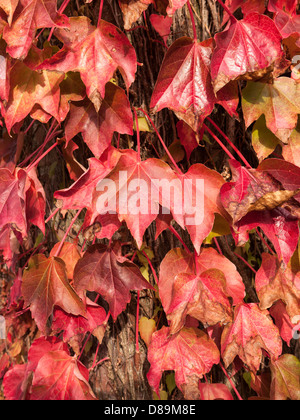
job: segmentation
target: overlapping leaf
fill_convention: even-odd
[[[264,348],[269,354],[271,358],[276,360],[281,354],[282,350],[282,342],[277,328],[274,324],[267,310],[260,310],[257,304],[253,303],[247,304],[242,303],[236,306],[234,310],[234,319],[232,324],[224,327],[221,340],[221,354],[226,366],[230,365],[236,356],[239,356],[242,361],[254,372],[258,370],[261,362],[262,352]]]
[[[20,0],[17,9],[16,6],[16,1],[10,4],[6,4],[5,11],[9,11],[10,21],[13,14],[13,10],[16,9],[11,25],[5,27],[3,36],[8,45],[7,51],[13,58],[24,59],[27,55],[33,41],[37,29],[47,27],[61,27],[65,28],[69,27],[68,18],[64,15],[58,13],[56,8],[57,2],[56,0]]]
[[[175,370],[175,380],[177,385],[184,393],[186,398],[195,399],[195,394],[199,396],[198,381],[206,373],[210,371],[213,365],[219,363],[219,351],[213,340],[212,340],[202,331],[195,328],[184,328],[177,335],[169,336],[169,329],[164,327],[152,335],[151,343],[148,349],[148,359],[151,365],[150,369],[147,375],[149,383],[158,395],[160,382],[163,371]]]
[[[138,267],[132,262],[121,255],[120,245],[116,244],[115,247],[98,244],[89,247],[81,260],[79,260],[75,268],[74,277],[74,286],[80,295],[84,296],[86,290],[90,291],[94,291],[102,295],[109,305],[110,311],[114,320],[116,320],[117,316],[125,309],[131,298],[130,290],[154,289],[143,277]]]
[[[241,20],[232,20],[228,29],[220,33],[215,36],[216,44],[211,60],[211,74],[215,91],[217,92],[230,81],[238,79],[253,80],[260,79],[274,69],[279,66],[283,56],[281,45],[281,36],[274,22],[267,16],[256,13],[251,13]]]
[[[71,286],[68,280],[64,263],[60,258],[54,257],[47,258],[44,254],[39,254],[33,256],[30,260],[26,271],[24,272],[22,286],[22,293],[24,297],[24,303],[26,307],[29,306],[33,317],[41,331],[46,331],[46,326],[49,316],[52,314],[54,306],[57,305],[68,313],[85,316],[85,306],[75,291]]]
[[[67,142],[80,132],[82,133],[85,142],[93,153],[96,158],[100,157],[110,144],[114,133],[116,131],[122,134],[133,134],[133,120],[129,102],[124,90],[110,82],[106,84],[105,95],[98,112],[95,109],[93,103],[88,100],[75,104],[71,104],[70,114],[65,126],[65,134]]]
[[[213,40],[211,39],[199,43],[187,37],[182,37],[174,42],[167,52],[161,67],[151,100],[150,107],[157,112],[166,107],[173,110],[179,118],[184,120],[194,131],[198,131],[203,119],[211,113],[216,103],[221,103],[231,115],[235,114],[236,108],[238,104],[238,97],[235,85],[229,85],[225,88],[216,96],[213,90],[210,71],[210,65],[213,48]]]
[[[257,82],[249,82],[243,92],[242,107],[247,128],[263,114],[265,115],[267,127],[283,142],[287,143],[292,131],[297,126],[298,115],[300,112],[300,85],[293,79],[286,77],[281,77],[274,80],[272,84]]]
[[[51,58],[42,63],[38,68],[65,72],[74,71],[80,72],[81,78],[87,89],[87,95],[94,104],[97,111],[99,110],[103,99],[105,96],[105,85],[113,76],[117,68],[121,73],[128,90],[135,78],[135,74],[137,65],[135,51],[125,35],[116,26],[102,20],[96,29],[87,18],[83,17],[70,19],[70,31],[57,30],[55,34],[64,44],[63,48]]]
[[[258,297],[260,301],[259,305],[261,309],[265,309],[270,308],[273,304],[279,300],[284,302],[286,306],[286,310],[291,320],[300,313],[300,273],[293,273],[289,267],[284,268],[280,266],[277,257],[269,254],[263,253],[262,256],[262,264],[256,275],[255,286]]]

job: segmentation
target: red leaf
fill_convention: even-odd
[[[228,29],[220,33],[215,36],[216,46],[211,59],[211,74],[215,91],[217,92],[231,80],[244,79],[260,79],[264,73],[269,73],[272,68],[279,64],[283,56],[281,45],[281,36],[274,22],[267,16],[255,13],[251,13],[242,20],[233,21]]]
[[[98,183],[108,175],[115,166],[120,157],[120,153],[116,149],[112,148],[108,150],[106,155],[101,157],[101,160],[94,158],[88,159],[89,167],[80,177],[77,181],[73,183],[70,187],[63,190],[57,191],[54,194],[54,198],[58,200],[57,206],[63,209],[72,209],[91,208],[92,204],[92,197]]]
[[[276,13],[281,11],[285,11],[286,13],[293,14],[296,12],[297,5],[298,1],[296,0],[269,0],[268,5],[268,10]]]
[[[87,95],[94,104],[97,112],[100,108],[102,100],[105,96],[105,85],[113,76],[115,71],[119,68],[128,90],[135,78],[135,74],[137,66],[135,51],[125,35],[115,26],[102,20],[97,28],[91,25],[90,20],[84,17],[70,19],[71,30],[67,32],[62,30],[55,31],[56,36],[66,45],[60,51],[51,58],[47,60],[37,68],[42,69],[55,70],[64,72],[73,71],[79,71],[82,79],[87,89]]]
[[[131,28],[132,24],[136,22],[139,18],[143,12],[145,12],[148,8],[150,4],[154,3],[153,0],[118,0],[119,5],[123,15],[124,25],[124,29],[128,30]]]
[[[60,350],[48,352],[40,359],[34,373],[30,398],[32,400],[96,400],[88,382],[88,376],[89,376],[87,368],[74,358],[64,351]]]
[[[286,305],[280,300],[279,299],[269,310],[269,311],[271,315],[274,320],[275,324],[278,328],[280,332],[280,334],[283,340],[286,341],[287,345],[290,346],[290,341],[293,337],[295,325],[291,322],[290,318],[286,310]]]
[[[246,87],[242,92],[242,105],[246,127],[248,127],[264,113],[267,127],[284,143],[287,143],[290,136],[297,124],[298,116],[300,112],[300,84],[296,81],[287,77],[281,77],[274,80],[272,84],[258,82],[248,82]]]
[[[194,131],[198,131],[199,127],[204,119],[212,112],[215,104],[221,102],[231,115],[235,112],[238,102],[236,86],[230,85],[223,90],[217,98],[214,92],[211,81],[210,68],[211,57],[213,48],[213,40],[211,39],[198,43],[187,37],[183,37],[175,41],[168,50],[164,58],[158,77],[152,96],[150,106],[156,112],[166,107],[173,110],[179,118],[184,120]]]
[[[240,236],[237,242],[241,244],[240,238],[246,232],[258,226],[262,228],[264,232],[272,242],[280,258],[282,257],[287,264],[296,248],[299,235],[297,218],[299,217],[299,203],[295,200],[299,185],[299,181],[292,179],[292,174],[295,175],[299,169],[294,165],[278,160],[271,159],[269,164],[266,160],[256,170],[244,168],[236,161],[230,160],[233,177],[233,181],[224,185],[221,189],[221,199],[224,207],[232,217],[234,231]],[[297,183],[298,187],[293,188]]]
[[[166,44],[168,38],[170,34],[170,29],[172,25],[173,20],[172,18],[168,16],[164,16],[156,14],[151,14],[149,17],[151,23],[154,28],[159,34],[163,39]]]
[[[241,7],[242,12],[244,16],[244,17],[249,14],[255,12],[262,14],[263,14],[266,8],[264,0],[225,0],[225,4],[229,10],[233,13],[239,8]],[[229,18],[230,18],[228,14],[224,11],[222,26],[227,22]]]
[[[45,71],[39,72],[32,70],[21,61],[17,61],[12,67],[10,75],[10,92],[4,115],[6,127],[9,133],[15,124],[23,121],[26,116],[33,110],[34,105],[38,105],[47,113],[59,120],[59,116],[58,112],[60,100],[60,91],[59,86],[65,77],[62,73]],[[42,113],[42,123],[44,117]]]
[[[232,320],[232,310],[231,305],[227,297],[226,288],[226,280],[224,274],[219,269],[210,269],[203,272],[199,275],[183,273],[177,275],[173,283],[172,298],[171,304],[167,312],[168,319],[170,322],[170,334],[177,333],[184,325],[187,314],[202,322],[206,327],[217,323],[226,324]]]
[[[184,147],[186,152],[187,158],[189,161],[192,152],[194,149],[198,147],[198,143],[196,133],[192,130],[190,126],[183,121],[181,119],[176,125],[177,132],[181,143]]]
[[[75,241],[72,243],[68,242],[64,242],[59,254],[58,257],[64,261],[66,268],[66,272],[68,279],[73,279],[74,268],[81,257],[77,243]],[[50,253],[50,257],[55,257],[57,251],[61,244],[60,242],[59,242],[55,244]]]
[[[87,298],[86,317],[78,316],[74,316],[65,312],[59,308],[54,309],[54,318],[52,328],[55,331],[64,331],[63,337],[64,342],[68,342],[72,337],[80,335],[80,343],[84,338],[86,333],[90,332],[99,338],[100,328],[98,327],[102,327],[102,337],[105,330],[104,320],[105,322],[107,315],[104,309]],[[98,341],[102,342],[102,338]]]
[[[298,400],[299,402],[300,396],[299,386],[300,368],[300,363],[299,359],[295,356],[291,354],[283,354],[278,360],[274,361],[270,364],[271,374],[271,385],[270,396],[272,400]]]
[[[260,365],[262,354],[262,348],[267,351],[272,359],[277,359],[280,355],[282,351],[282,342],[277,328],[273,323],[267,310],[260,310],[257,304],[253,303],[247,304],[243,303],[236,306],[234,312],[234,319],[232,324],[224,327],[221,340],[221,352],[224,362],[227,368],[232,363],[235,357],[239,356],[242,361],[254,372],[258,370]]]
[[[117,316],[125,309],[131,298],[130,290],[154,289],[143,277],[138,267],[132,262],[121,255],[120,245],[116,244],[114,247],[97,244],[88,248],[83,257],[76,265],[74,275],[74,286],[80,295],[84,295],[85,290],[97,292],[102,295],[109,305],[110,311],[114,320],[116,320]]]
[[[199,383],[200,397],[201,400],[233,400],[233,397],[230,391],[226,385],[221,383]]]
[[[22,291],[24,298],[24,306],[30,306],[31,313],[41,331],[45,331],[47,321],[52,312],[55,305],[59,306],[68,313],[85,316],[85,306],[79,297],[69,283],[66,272],[65,264],[60,258],[54,257],[47,258],[43,254],[33,255],[28,264],[28,267],[23,276]]]
[[[183,328],[177,335],[169,336],[169,328],[164,327],[158,331],[153,333],[150,345],[148,349],[148,359],[151,365],[150,369],[147,375],[149,383],[158,395],[160,382],[163,371],[175,370],[175,380],[178,387],[184,392],[189,386],[194,384],[195,378],[199,380],[207,373],[211,370],[212,366],[219,363],[219,352],[214,342],[202,331],[195,328]],[[196,381],[196,389],[199,385]]]
[[[300,16],[295,14],[293,15],[292,16],[286,13],[279,11],[276,15],[274,19],[274,21],[281,34],[283,38],[287,38],[288,37],[294,33],[296,33],[300,34]]]
[[[166,207],[171,211],[176,221],[183,226],[183,217],[182,213],[174,211],[174,199],[167,197],[164,186],[168,187],[173,184],[175,190],[174,197],[178,197],[181,193],[181,185],[175,174],[168,164],[161,160],[152,158],[141,162],[138,153],[130,149],[127,150],[123,150],[122,155],[113,171],[104,179],[103,184],[99,183],[93,197],[93,210],[94,214],[106,214],[109,212],[117,213],[120,221],[125,221],[132,235],[135,239],[139,248],[142,246],[143,236],[147,227],[156,219],[159,209],[159,203],[164,206],[163,202],[164,198],[167,202]],[[169,191],[171,196],[173,191]],[[108,183],[111,188],[108,188]]]
[[[239,221],[236,226],[236,229],[238,233],[235,237],[236,243],[242,246],[248,239],[248,232],[257,227],[260,227],[268,238],[273,244],[279,259],[282,259],[287,265],[297,247],[299,236],[299,226],[298,221],[295,217],[291,216],[289,212],[281,208],[270,210],[272,211],[267,210],[260,212],[252,212],[248,214]]]
[[[16,365],[7,371],[3,379],[3,386],[5,398],[8,400],[23,400],[27,399],[28,395],[29,382],[29,378],[26,374],[27,364],[23,364],[21,365]]]
[[[187,173],[178,176],[182,184],[182,190],[184,193],[182,199],[182,204],[185,227],[189,233],[195,249],[198,255],[203,241],[209,234],[213,227],[216,213],[220,214],[226,217],[226,214],[220,201],[220,190],[225,181],[219,173],[206,167],[204,164],[194,164],[189,169]],[[175,204],[180,201],[179,195]]]
[[[294,274],[289,267],[281,267],[277,257],[264,253],[262,255],[262,264],[256,275],[255,284],[256,291],[260,302],[259,305],[261,309],[265,309],[270,308],[273,304],[279,300],[283,301],[286,306],[286,310],[291,320],[300,314],[300,273]]]
[[[19,0],[0,0],[0,8],[2,8],[4,10],[8,17],[8,22],[10,26],[12,23],[13,16],[19,2]]]
[[[87,100],[85,102],[71,105],[70,114],[65,126],[65,134],[67,142],[80,132],[82,133],[85,142],[93,153],[96,158],[99,158],[111,143],[114,131],[116,131],[122,134],[133,134],[133,120],[129,102],[124,90],[110,82],[106,84],[105,95],[100,107],[99,112],[96,111],[93,103]]]
[[[0,230],[7,224],[12,224],[16,229],[22,233],[22,236],[26,236],[27,232],[27,226],[25,210],[25,194],[26,172],[22,169],[18,169],[12,174],[7,168],[0,168],[0,194],[1,198],[0,203]]]
[[[58,14],[56,6],[57,2],[56,0],[20,0],[19,5],[14,16],[11,26],[7,26],[5,27],[3,36],[8,45],[7,51],[13,58],[24,59],[27,55],[33,41],[37,29],[47,27],[68,27],[68,18],[64,15]]]
[[[212,248],[205,248],[201,251],[200,255],[195,258],[193,254],[190,254],[179,248],[175,248],[167,253],[160,266],[159,289],[160,296],[165,312],[167,313],[171,312],[170,307],[172,303],[173,287],[175,280],[178,275],[193,275],[195,278],[201,276],[205,272],[212,269],[221,270],[225,276],[226,282],[225,295],[233,297],[233,304],[236,305],[242,302],[245,295],[245,287],[241,277],[237,270],[235,265],[225,257]]]
[[[30,223],[38,227],[43,233],[45,236],[45,221],[44,223],[45,214],[46,198],[44,189],[38,178],[36,174],[36,169],[34,168],[27,172],[26,188],[26,213],[27,223],[30,224]]]

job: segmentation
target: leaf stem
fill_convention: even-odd
[[[155,131],[159,139],[167,154],[171,161],[178,173],[182,175],[182,171],[181,170],[176,163],[173,157],[169,151],[165,143],[159,133],[148,113],[141,108],[138,108],[138,110],[142,111],[144,114],[148,119]]]
[[[59,245],[58,249],[56,250],[55,257],[58,257],[65,241],[71,230],[73,226],[80,214],[82,210],[83,209],[79,209],[76,214],[73,218],[67,230],[66,231],[64,236]]]
[[[35,161],[27,167],[26,171],[29,172],[33,167],[37,166],[42,159],[52,150],[58,145],[58,141],[57,141],[48,149]]]
[[[256,232],[262,241],[271,253],[272,255],[276,255],[277,254],[273,251],[264,238],[258,230],[259,229],[255,228]]]
[[[229,376],[227,372],[220,361],[219,364],[223,372],[227,378],[231,385],[239,400],[243,401],[243,399],[236,388],[233,382]]]
[[[159,281],[156,273],[150,259],[144,250],[142,252],[145,257],[147,260],[152,272],[154,278],[157,285],[158,285]]]
[[[99,14],[97,27],[99,27],[101,21],[103,8],[104,0],[100,0],[100,3]]]
[[[217,0],[218,2],[227,13],[230,17],[232,20],[237,21],[236,17],[233,14],[228,8],[221,0]]]
[[[59,212],[60,208],[59,207],[55,209],[45,221],[45,225],[46,224]]]
[[[217,142],[230,158],[231,159],[235,160],[234,156],[232,154],[227,148],[209,128],[204,124],[203,125],[205,129]]]
[[[237,154],[245,164],[248,169],[251,169],[252,167],[243,155],[236,147],[233,143],[228,137],[217,125],[211,118],[207,117],[207,119],[217,130],[225,139],[229,144],[235,151]]]
[[[187,3],[188,8],[191,20],[193,31],[194,41],[197,42],[197,33],[195,21],[193,13],[191,6],[190,1],[188,0]]]
[[[180,235],[178,233],[172,225],[169,225],[169,229],[180,242],[183,246],[186,251],[186,252],[190,253],[190,251],[187,246],[184,242]]]

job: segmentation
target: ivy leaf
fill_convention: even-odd
[[[2,8],[6,14],[8,18],[8,22],[10,26],[12,24],[13,16],[19,2],[19,0],[0,0],[0,8]]]
[[[116,164],[121,154],[116,149],[112,148],[106,152],[106,154],[101,157],[101,160],[94,158],[88,159],[89,167],[70,187],[63,190],[56,191],[54,194],[54,198],[58,200],[57,206],[63,209],[73,209],[90,208],[92,205],[92,199],[93,193],[96,188],[97,184],[109,174]]]
[[[80,132],[82,133],[85,142],[96,158],[99,158],[111,143],[114,131],[124,134],[133,135],[133,119],[130,104],[124,90],[112,83],[108,82],[105,89],[105,96],[100,107],[99,112],[96,111],[93,103],[88,100],[83,102],[71,105],[69,118],[67,119],[65,127],[65,134],[67,142]]]
[[[1,197],[0,204],[0,229],[2,229],[8,224],[13,225],[17,230],[21,232],[23,237],[25,237],[27,233],[27,224],[25,202],[25,188],[27,176],[25,170],[18,168],[13,174],[6,168],[0,168],[0,193]]]
[[[121,251],[119,243],[114,246],[106,246],[99,243],[88,248],[81,260],[79,260],[75,268],[74,277],[74,286],[80,295],[84,295],[85,290],[97,292],[102,295],[109,305],[110,311],[114,320],[116,320],[117,316],[125,309],[131,298],[130,290],[134,290],[153,289],[150,283],[146,281],[140,272],[139,268],[132,262],[121,255]]]
[[[199,383],[200,397],[201,400],[206,400],[204,401],[213,400],[233,400],[233,397],[230,391],[226,385],[221,383]]]
[[[148,9],[149,5],[153,3],[153,0],[118,0],[119,5],[123,15],[124,24],[124,28],[125,30],[129,30],[131,28],[132,24],[136,22],[139,18],[143,12],[144,12]]]
[[[263,253],[262,256],[262,264],[256,275],[255,284],[256,291],[260,302],[258,306],[262,309],[270,308],[273,304],[279,300],[283,301],[286,306],[286,311],[290,318],[296,317],[300,312],[300,273],[294,274],[289,267],[281,267],[277,257],[269,254]]]
[[[288,140],[293,130],[297,126],[298,115],[300,112],[300,84],[291,78],[281,77],[274,80],[272,84],[258,82],[248,82],[246,87],[242,92],[242,104],[246,127],[248,127],[264,113],[267,127],[284,143],[288,143]]]
[[[63,331],[63,338],[64,342],[69,342],[75,352],[79,354],[80,346],[87,332],[90,332],[98,338],[99,343],[101,343],[105,330],[104,320],[108,317],[104,309],[87,298],[86,313],[86,317],[72,315],[67,313],[58,307],[54,309],[53,317],[52,330],[58,332]]]
[[[219,363],[219,352],[215,343],[201,330],[194,328],[184,328],[177,334],[170,336],[169,328],[164,327],[158,331],[153,333],[151,342],[148,351],[148,359],[151,365],[150,369],[147,375],[149,383],[158,395],[160,382],[163,371],[175,370],[175,383],[184,394],[186,399],[194,399],[194,394],[199,395],[198,382],[204,375],[210,371],[213,365]]]
[[[198,275],[183,273],[177,275],[173,284],[172,299],[167,315],[170,322],[170,334],[177,333],[184,325],[187,314],[200,321],[206,326],[214,325],[218,323],[225,324],[232,320],[232,309],[226,293],[226,279],[224,274],[219,269],[209,269]]]
[[[59,121],[59,114],[58,114],[60,99],[60,91],[59,86],[64,78],[64,74],[55,71],[51,72],[47,71],[38,72],[31,69],[21,61],[17,61],[11,68],[10,77],[10,92],[7,104],[5,108],[4,116],[7,129],[9,133],[15,124],[21,122],[33,110],[34,105],[38,105],[47,113],[51,115]]]
[[[283,174],[287,175],[287,170],[286,165],[290,165],[293,170],[297,172],[297,167],[283,161],[270,159],[270,162],[264,161],[256,170],[243,167],[236,161],[232,160],[230,162],[233,177],[233,181],[225,184],[221,189],[221,200],[224,207],[232,217],[234,231],[238,236],[237,243],[243,243],[246,239],[240,240],[246,232],[258,226],[262,228],[267,237],[271,240],[279,256],[287,263],[295,250],[297,245],[299,234],[297,218],[299,218],[299,203],[296,199],[299,191],[299,181],[295,180],[289,175],[284,178]],[[278,172],[277,179],[275,176]],[[296,184],[298,187],[293,188]]]
[[[259,368],[262,355],[262,349],[266,350],[272,359],[276,359],[281,355],[282,349],[282,342],[277,328],[273,323],[271,318],[267,310],[260,310],[257,304],[253,303],[246,304],[242,303],[235,307],[234,312],[234,318],[233,323],[224,327],[221,339],[221,354],[227,368],[237,355],[248,366],[251,371],[256,372]]]
[[[215,35],[216,46],[211,59],[211,74],[215,92],[217,92],[230,81],[239,79],[250,80],[260,79],[265,75],[273,71],[274,67],[278,66],[282,60],[283,54],[281,47],[281,36],[274,22],[267,16],[256,13],[251,13],[241,20],[232,21],[228,29]]]
[[[95,396],[88,382],[89,374],[88,370],[82,363],[71,356],[66,351],[58,350],[48,352],[41,357],[34,372],[30,398],[32,400],[96,400]]]
[[[3,36],[8,45],[7,50],[11,57],[19,59],[24,59],[27,55],[32,44],[37,29],[47,27],[59,27],[68,28],[69,26],[67,17],[57,12],[57,0],[20,0],[19,5],[15,12],[14,17],[10,26],[6,26],[4,30]],[[15,5],[11,4],[13,10]],[[11,9],[9,13],[13,13]]]
[[[52,313],[54,306],[58,306],[67,312],[76,315],[85,316],[85,306],[68,281],[64,262],[60,258],[54,257],[47,258],[44,254],[33,255],[28,264],[28,268],[24,272],[22,284],[22,293],[24,297],[24,306],[29,306],[33,317],[41,331],[46,331],[46,324],[49,317]]]
[[[160,297],[166,314],[170,312],[170,308],[172,304],[173,290],[174,283],[177,276],[186,276],[187,278],[192,275],[196,278],[209,271],[219,270],[224,274],[226,281],[225,290],[222,285],[223,292],[227,296],[232,297],[233,305],[237,305],[243,301],[245,294],[245,287],[241,277],[233,263],[224,256],[219,254],[214,248],[203,248],[199,256],[195,256],[179,248],[174,248],[166,254],[160,265],[159,288]]]
[[[152,158],[141,162],[138,153],[130,149],[123,151],[121,156],[117,164],[110,174],[104,179],[103,184],[99,184],[93,196],[93,210],[94,214],[98,214],[117,213],[120,221],[124,220],[136,241],[139,248],[142,246],[143,236],[147,227],[156,219],[159,209],[159,203],[163,205],[162,202],[164,198],[164,188],[160,185],[173,185],[175,192],[174,197],[178,197],[181,193],[181,187],[180,182],[177,178],[175,173],[168,164],[159,159]],[[174,210],[175,203],[171,196],[167,207],[172,213],[176,221],[183,227],[183,216],[181,212],[176,213]],[[108,182],[111,187],[106,191]]]
[[[59,30],[55,31],[55,35],[65,44],[63,48],[51,58],[44,61],[38,68],[52,70],[67,72],[72,71],[79,71],[83,82],[87,89],[87,94],[89,98],[94,104],[97,111],[99,111],[102,101],[105,96],[105,85],[113,76],[116,70],[120,70],[126,86],[128,90],[135,78],[137,64],[135,51],[125,35],[115,25],[102,20],[96,29],[85,16],[79,18],[71,18],[70,23],[71,27],[70,31]]]
[[[188,37],[182,37],[175,41],[168,50],[164,58],[152,96],[150,106],[157,112],[166,107],[174,111],[180,120],[184,120],[196,133],[203,121],[212,111],[216,103],[221,103],[224,108],[232,115],[234,114],[238,103],[238,97],[235,85],[229,85],[216,96],[213,89],[210,72],[210,65],[213,48],[213,40],[211,39],[199,43]]]
[[[283,354],[278,360],[274,361],[270,364],[271,374],[271,388],[270,395],[272,400],[299,400],[300,398],[299,384],[300,378],[300,363],[299,359],[295,356],[291,354]]]

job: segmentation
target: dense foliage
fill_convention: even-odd
[[[119,362],[109,357],[104,344],[121,315],[133,301],[136,307],[131,356],[138,366],[142,348],[146,356],[144,376],[154,399],[300,399],[299,325],[300,319],[300,253],[299,230],[300,208],[300,26],[297,0],[231,0],[211,2],[222,18],[219,31],[199,41],[197,1],[181,0],[83,0],[74,16],[70,0],[0,0],[0,87],[2,136],[0,140],[0,239],[1,271],[0,368],[3,399],[60,399],[99,399],[102,395],[91,376],[105,365],[115,371]],[[150,31],[164,54],[153,90],[147,92],[149,103],[144,102],[140,84],[135,84],[139,68],[145,66],[130,35],[137,30]],[[216,117],[221,112],[251,135],[246,148],[241,146],[239,135],[231,136]],[[176,125],[177,139],[165,139],[154,119],[167,109]],[[184,9],[194,37],[174,33],[172,43],[169,36],[176,18]],[[167,232],[173,236],[173,244],[162,258],[153,245]],[[114,3],[122,15],[123,27],[104,19],[104,11]],[[215,155],[204,162],[197,159],[197,153],[207,156],[212,142],[223,157],[220,166]],[[153,311],[142,316],[140,309],[147,300]],[[51,180],[59,176],[59,188],[51,192]],[[149,54],[141,36],[139,48]],[[150,229],[155,228],[155,239],[149,242]],[[86,11],[97,11],[96,22]],[[223,244],[232,250],[227,255]]]

